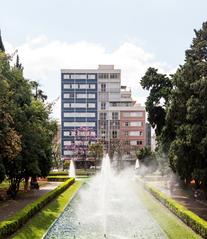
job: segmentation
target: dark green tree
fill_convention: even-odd
[[[56,122],[50,119],[50,115],[52,106],[44,101],[46,97],[40,89],[37,90],[37,95],[33,95],[33,89],[31,84],[28,80],[24,78],[23,69],[18,57],[15,65],[11,67],[10,63],[11,57],[0,51],[0,122],[0,181],[3,180],[5,174],[10,182],[10,186],[8,192],[11,196],[15,196],[19,189],[20,183],[24,178],[27,182],[29,177],[46,176],[49,172],[52,160],[52,142],[57,126]]]
[[[207,103],[206,99],[207,91],[207,22],[204,22],[201,30],[197,31],[195,29],[195,37],[189,50],[186,50],[185,59],[185,63],[181,66],[179,68],[173,78],[173,82],[174,86],[172,91],[171,102],[167,110],[166,120],[173,123],[176,135],[170,147],[169,155],[172,168],[177,171],[181,178],[187,183],[193,178],[195,179],[197,186],[204,184],[206,188],[207,180]]]
[[[143,88],[149,91],[149,95],[145,104],[146,106],[146,110],[148,113],[148,120],[152,127],[155,128],[156,135],[159,136],[161,135],[163,127],[165,126],[166,106],[168,102],[171,90],[172,90],[172,84],[171,79],[164,74],[160,74],[157,69],[153,68],[150,67],[142,78],[140,83]]]

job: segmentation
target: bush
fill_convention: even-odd
[[[148,185],[145,185],[145,188],[157,199],[164,205],[168,208],[185,223],[190,227],[196,232],[204,238],[207,238],[207,222],[189,210],[185,207],[181,205],[174,200],[168,197],[164,194],[158,190]]]
[[[68,175],[68,171],[60,171],[52,172],[52,170],[49,174],[49,176],[59,176],[63,175],[67,176]]]
[[[0,223],[0,238],[2,239],[10,235],[16,231],[24,224],[35,214],[39,211],[49,202],[64,191],[75,182],[75,178],[70,178],[72,179],[69,179],[53,190],[47,193],[32,203],[28,205],[20,211],[16,213],[16,214],[1,222]]]
[[[54,181],[63,182],[71,178],[68,176],[63,175],[61,176],[47,176],[47,180],[50,181]]]

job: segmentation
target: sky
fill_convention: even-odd
[[[11,0],[4,1],[0,0],[1,11],[0,16],[0,27],[4,44],[7,52],[12,54],[17,49],[24,68],[25,76],[29,79],[38,81],[45,92],[48,96],[50,101],[56,100],[53,116],[58,119],[60,118],[60,76],[60,69],[65,68],[91,68],[96,69],[99,64],[113,64],[122,70],[122,84],[131,87],[133,96],[138,102],[144,104],[148,92],[142,90],[139,81],[149,66],[157,67],[160,72],[168,74],[174,72],[179,65],[183,63],[185,50],[190,46],[194,33],[193,29],[200,29],[203,22],[207,20],[207,0],[172,0],[36,0],[34,1],[22,0],[17,1]]]

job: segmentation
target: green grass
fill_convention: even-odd
[[[148,210],[163,230],[170,239],[200,239],[202,238],[187,226],[178,218],[173,214],[150,194],[140,186],[139,189],[139,196]]]
[[[9,181],[8,180],[4,180],[1,184],[0,182],[0,190],[7,190],[9,187]],[[49,182],[45,181],[38,181],[39,186],[43,186],[47,184]],[[24,188],[24,184],[23,180],[20,184],[20,190],[23,190]]]
[[[50,226],[58,216],[61,214],[68,203],[73,197],[74,195],[81,186],[84,181],[82,180],[78,180],[58,197],[50,203],[42,210],[25,224],[12,238],[15,239],[26,239],[30,238],[35,239],[40,239],[46,232]]]

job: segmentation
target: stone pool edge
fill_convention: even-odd
[[[81,179],[77,180],[80,181],[80,184],[77,189],[74,193],[70,198],[68,202],[67,202],[63,208],[62,212],[57,216],[57,217],[51,224],[47,230],[41,238],[42,239],[44,239],[48,233],[52,228],[53,226],[61,216],[64,212],[64,211],[66,208],[71,202],[77,194],[82,186],[83,186],[84,183],[85,185],[85,180],[79,180]],[[60,193],[59,197],[61,195]],[[69,188],[68,189],[69,191]]]

